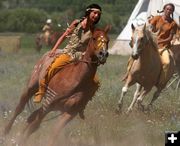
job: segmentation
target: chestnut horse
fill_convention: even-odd
[[[155,34],[148,30],[148,28],[145,23],[145,25],[138,26],[135,28],[132,24],[132,42],[133,46],[132,51],[132,55],[131,55],[134,60],[127,77],[125,81],[125,84],[122,90],[121,96],[118,102],[118,111],[122,111],[121,110],[123,103],[123,98],[125,94],[126,94],[129,87],[136,83],[136,90],[134,94],[133,100],[128,108],[127,113],[128,113],[132,110],[133,106],[137,100],[138,106],[143,108],[142,102],[145,95],[149,93],[154,85],[157,88],[149,105],[152,105],[153,103],[157,98],[161,92],[166,86],[167,83],[172,76],[174,72],[174,62],[170,56],[171,62],[169,72],[167,76],[167,80],[162,83],[159,82],[159,79],[162,68],[162,66],[159,53],[157,47],[158,49],[157,44],[155,40]]]
[[[80,117],[84,118],[83,112],[89,100],[91,100],[93,96],[97,90],[99,85],[94,79],[98,66],[105,63],[108,56],[108,44],[109,40],[107,34],[110,28],[108,25],[104,30],[99,29],[95,29],[92,35],[92,37],[89,41],[86,51],[81,60],[67,65],[57,73],[54,76],[50,81],[48,85],[44,100],[42,102],[42,106],[30,115],[27,120],[27,126],[24,131],[22,137],[21,145],[23,145],[30,135],[38,129],[43,119],[49,112],[54,111],[61,111],[61,116],[60,116],[57,124],[50,140],[49,146],[53,146],[57,136],[63,127],[79,113]],[[45,64],[48,57],[46,53],[39,61],[36,65],[32,74],[29,82],[27,88],[22,95],[19,103],[14,113],[14,115],[8,124],[5,129],[5,134],[7,134],[11,128],[13,123],[16,118],[22,111],[29,100],[37,91],[38,87],[38,82],[41,77],[43,73],[46,69],[49,63]]]

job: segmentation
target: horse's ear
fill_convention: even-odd
[[[112,26],[110,25],[106,25],[106,27],[104,29],[105,32],[108,33],[110,31]]]
[[[132,22],[131,27],[134,32],[135,29],[135,27]]]
[[[143,29],[145,32],[146,28],[146,24],[145,22]]]

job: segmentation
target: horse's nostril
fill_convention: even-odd
[[[132,58],[136,60],[137,58],[138,60],[138,55],[132,55]]]
[[[103,52],[101,51],[100,50],[99,55],[103,55]]]
[[[109,55],[108,51],[105,55],[105,57],[108,57]]]

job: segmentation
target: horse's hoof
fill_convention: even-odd
[[[125,114],[128,115],[132,112],[132,109],[130,108],[129,107]]]
[[[152,109],[152,104],[150,104],[146,106],[144,110],[144,111],[146,114],[150,114],[150,113]]]
[[[139,99],[137,99],[138,110],[143,111],[144,111],[144,105],[142,105],[142,99],[137,98]]]
[[[138,105],[138,110],[142,111],[143,113],[145,110],[144,104],[143,106],[140,102]]]
[[[123,106],[123,103],[118,103],[118,107],[120,111],[121,110]]]
[[[152,104],[150,104],[148,105],[146,110],[149,111],[153,108]]]
[[[119,106],[115,109],[115,113],[119,115],[120,114],[122,113],[121,107],[120,109]]]
[[[0,136],[0,145],[3,145],[5,141],[5,138]]]
[[[79,112],[79,117],[84,120],[85,118],[84,112]]]
[[[9,127],[5,127],[3,131],[3,135],[6,136],[8,133],[9,135],[10,128]]]

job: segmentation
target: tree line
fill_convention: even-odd
[[[102,15],[101,20],[99,24],[100,26],[104,26],[106,24],[111,24],[112,28],[111,33],[119,33],[124,27],[132,11],[138,0],[0,0],[0,32],[20,32],[35,33],[41,31],[42,27],[46,20],[46,19],[51,18],[53,21],[54,27],[56,28],[56,24],[60,24],[63,28],[67,27],[67,23],[70,23],[74,19],[82,17],[84,14],[86,6],[92,3],[98,3],[102,8]]]

